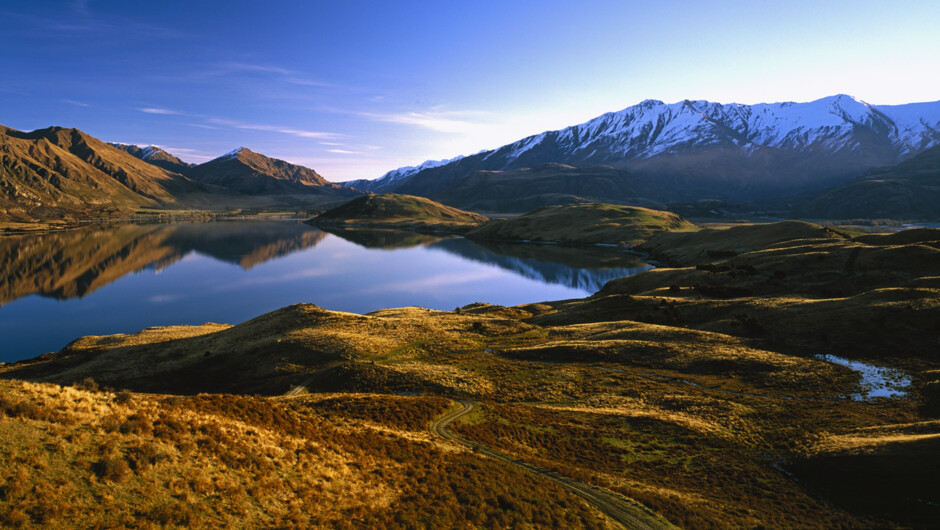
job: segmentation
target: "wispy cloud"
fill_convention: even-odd
[[[328,149],[327,152],[339,154],[362,154],[358,152],[341,149]]]
[[[208,123],[240,129],[282,133],[304,138],[319,139],[335,139],[344,137],[341,134],[329,132],[304,130],[281,126],[267,124],[249,123],[231,120],[216,118],[209,118]]]
[[[61,100],[65,103],[81,107],[91,107],[91,105],[89,104],[73,100],[67,99],[63,100]]]
[[[173,110],[163,108],[153,107],[145,107],[141,108],[138,108],[139,111],[150,114],[169,115],[182,115],[183,113]]]
[[[362,112],[357,114],[363,117],[377,121],[415,126],[439,132],[452,133],[467,133],[479,131],[484,125],[475,121],[471,121],[469,118],[482,116],[488,114],[480,111],[444,111],[433,110],[424,112],[386,113],[374,113]]]

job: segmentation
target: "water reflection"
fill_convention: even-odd
[[[548,283],[558,284],[593,293],[601,289],[608,281],[648,270],[653,267],[640,260],[639,256],[615,248],[595,247],[573,247],[552,245],[494,242],[471,242],[465,239],[447,239],[432,244],[430,248],[441,249],[468,259],[496,265],[526,277]]]
[[[193,251],[224,261],[237,264],[246,270],[273,258],[317,245],[327,234],[298,222],[216,222],[212,223],[131,224],[115,226],[92,226],[72,231],[6,236],[0,237],[0,305],[31,294],[60,299],[82,297],[128,274],[148,268],[163,270]]]
[[[573,248],[542,245],[477,244],[461,238],[443,237],[406,231],[342,230],[333,235],[299,222],[279,221],[227,222],[93,226],[68,232],[0,236],[0,361],[7,362],[57,350],[79,336],[134,332],[149,326],[213,322],[238,323],[283,306],[303,302],[334,310],[362,313],[388,307],[417,306],[445,310],[475,302],[509,305],[589,296],[608,280],[648,268],[634,257],[614,249]]]
[[[414,231],[404,230],[364,228],[351,228],[323,227],[322,229],[346,240],[368,249],[391,249],[408,248],[428,245],[441,240],[446,236],[438,236]]]

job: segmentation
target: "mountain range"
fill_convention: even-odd
[[[355,183],[357,188],[369,191],[408,193],[446,200],[447,188],[482,171],[511,171],[554,163],[579,168],[605,166],[630,173],[632,189],[641,189],[645,198],[668,203],[692,197],[747,201],[786,196],[841,185],[875,167],[894,165],[940,143],[940,102],[899,105],[872,105],[843,94],[805,103],[779,103],[752,105],[730,104],[685,100],[671,105],[653,99],[564,129],[537,134],[499,148],[448,161],[395,170],[374,181]],[[525,191],[520,188],[510,195],[518,196]]]
[[[361,195],[358,191],[329,182],[312,170],[242,148],[200,165],[188,164],[156,146],[143,147],[125,144],[108,144],[77,129],[54,127],[27,132],[0,126],[0,219],[26,220],[72,216],[100,215],[107,212],[133,211],[143,208],[189,208],[212,209],[256,207],[302,207],[346,199]]]
[[[182,174],[191,168],[196,165],[187,163],[157,146],[151,145],[145,147],[131,144],[109,142],[109,144],[153,165],[178,173]]]
[[[424,196],[457,208],[496,212],[522,212],[546,205],[592,202],[608,202],[660,208],[711,200],[740,205],[746,203],[816,218],[879,217],[932,220],[940,215],[934,206],[940,179],[934,148],[940,146],[940,101],[899,105],[873,105],[844,94],[805,103],[727,104],[689,100],[668,104],[653,99],[564,129],[540,133],[492,150],[395,169],[378,179],[331,183],[312,169],[271,158],[243,147],[203,164],[191,165],[158,147],[104,143],[76,129],[53,127],[26,133],[0,126],[0,217],[23,220],[102,211],[127,211],[142,208],[294,208],[341,201],[369,192]]]

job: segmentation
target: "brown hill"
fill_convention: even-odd
[[[486,222],[488,218],[482,215],[453,208],[422,197],[396,194],[382,194],[359,197],[319,215],[310,222],[327,226],[369,225],[374,226],[420,229],[467,230]]]
[[[873,169],[865,176],[833,189],[812,196],[796,208],[796,214],[802,217],[841,219],[872,218],[886,218],[916,220],[940,220],[940,146],[930,149],[897,165]]]
[[[193,164],[187,163],[175,156],[157,146],[153,145],[143,147],[136,145],[110,142],[111,145],[153,165],[181,174],[193,167]]]
[[[184,177],[147,163],[125,152],[75,129],[55,127],[28,132],[24,132],[0,126],[0,217],[24,220],[87,213],[91,211],[131,209],[141,207],[164,207],[178,203],[177,195],[198,191],[199,187]]]
[[[311,169],[262,155],[243,147],[233,152],[187,170],[186,175],[198,182],[219,186],[241,193],[252,195],[319,195],[333,198],[352,197],[360,193],[351,189],[331,183]]]
[[[641,245],[640,249],[651,254],[655,259],[677,265],[694,265],[709,262],[768,247],[784,241],[828,239],[841,240],[844,236],[830,229],[811,223],[800,221],[784,221],[779,223],[746,225],[737,226],[725,229],[705,229],[695,233],[663,233],[657,234]]]
[[[468,234],[469,238],[483,240],[525,240],[571,244],[610,244],[635,245],[647,239],[655,233],[663,231],[692,231],[697,229],[693,224],[674,213],[635,207],[596,203],[544,207],[517,217],[492,221]]]

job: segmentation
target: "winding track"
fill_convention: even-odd
[[[449,412],[433,421],[430,427],[432,433],[450,441],[466,446],[483,455],[526,470],[532,473],[549,478],[567,490],[583,499],[625,527],[633,529],[657,529],[670,527],[637,505],[606,491],[510,457],[481,445],[467,441],[451,433],[447,428],[450,423],[474,410],[474,404],[468,401],[456,400],[462,407],[458,410]]]

